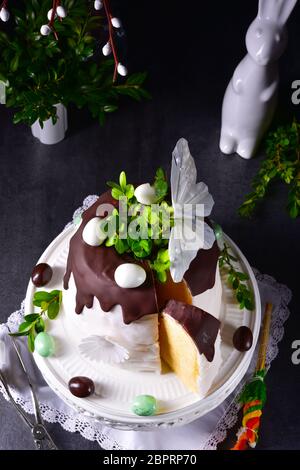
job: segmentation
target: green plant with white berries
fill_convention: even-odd
[[[6,32],[0,29],[0,80],[6,85],[6,106],[15,108],[14,123],[23,122],[31,125],[38,119],[41,125],[51,117],[54,124],[57,120],[55,104],[60,103],[65,105],[74,104],[79,108],[88,107],[93,117],[103,123],[107,114],[117,110],[120,97],[124,95],[137,100],[150,96],[142,87],[145,77],[144,73],[133,74],[117,82],[116,75],[125,76],[127,72],[126,67],[120,63],[114,41],[114,29],[120,27],[120,21],[111,15],[108,1],[95,0],[95,9],[106,8],[102,17],[84,0],[65,0],[62,6],[58,0],[52,0],[52,10],[50,0],[20,0],[16,6],[10,5],[10,21],[16,24]],[[103,53],[101,57],[94,57],[98,48],[99,34],[109,20],[109,34],[108,41],[102,49]],[[6,22],[9,18],[7,0],[1,4],[0,18]],[[112,58],[104,57],[112,52]]]

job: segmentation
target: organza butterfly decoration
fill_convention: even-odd
[[[188,268],[200,249],[206,250],[211,248],[215,241],[215,237],[213,229],[206,223],[205,218],[209,216],[214,205],[214,201],[206,185],[202,182],[197,183],[197,172],[194,160],[190,153],[187,141],[182,137],[177,143],[172,154],[171,185],[172,205],[174,209],[174,226],[171,230],[168,249],[170,261],[170,272],[174,282],[180,282]]]

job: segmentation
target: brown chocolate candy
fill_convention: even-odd
[[[233,336],[233,344],[236,349],[241,352],[244,352],[250,350],[252,346],[253,342],[253,337],[252,332],[249,328],[245,326],[240,326],[235,332]]]
[[[94,393],[95,389],[94,383],[90,378],[83,376],[79,376],[71,378],[68,384],[70,392],[75,396],[81,398],[87,397]]]
[[[52,268],[46,263],[40,263],[35,266],[32,272],[31,278],[33,283],[36,287],[42,287],[46,285],[51,280],[53,273]]]

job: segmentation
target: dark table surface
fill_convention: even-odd
[[[102,129],[86,112],[69,109],[69,130],[65,140],[54,146],[44,146],[33,138],[27,125],[12,125],[12,111],[0,108],[0,209],[1,213],[0,252],[1,302],[0,321],[5,321],[9,314],[18,308],[25,295],[26,288],[32,268],[43,251],[69,220],[86,195],[101,193],[108,179],[115,179],[123,168],[133,181],[148,180],[158,166],[169,168],[171,152],[178,138],[187,137],[197,165],[199,177],[207,183],[215,199],[214,217],[241,248],[252,265],[290,287],[293,297],[290,307],[291,312],[278,355],[267,377],[268,399],[264,412],[258,449],[300,449],[299,407],[300,387],[300,368],[291,363],[292,341],[300,338],[299,240],[300,220],[292,221],[285,211],[287,191],[282,185],[275,186],[253,220],[243,220],[238,216],[237,211],[263,158],[263,149],[252,161],[245,161],[237,156],[223,156],[218,149],[222,95],[235,66],[245,53],[243,37],[248,24],[255,15],[257,2],[230,1],[221,6],[201,4],[201,11],[196,11],[195,2],[164,2],[163,8],[147,2],[133,0],[114,3],[119,10],[128,34],[129,66],[131,70],[149,70],[148,87],[152,94],[152,100],[139,103],[125,101],[118,112],[110,117]],[[300,78],[300,63],[297,48],[300,42],[300,4],[289,23],[290,45],[281,61],[281,77],[280,96],[277,119],[283,121],[299,114],[300,108],[291,104],[291,82]],[[0,397],[0,449],[32,449],[32,439],[8,403]],[[87,441],[79,435],[66,432],[58,425],[50,424],[49,429],[61,449],[97,449],[98,444]],[[229,440],[234,436],[233,430],[229,435]]]

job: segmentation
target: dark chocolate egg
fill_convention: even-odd
[[[253,337],[252,332],[249,328],[245,326],[240,326],[235,332],[233,336],[233,344],[235,348],[239,351],[244,352],[250,350],[252,346],[253,341]]]
[[[42,287],[44,286],[51,280],[53,273],[52,269],[48,264],[44,263],[40,263],[35,266],[32,272],[31,278],[33,283],[36,287]]]
[[[94,393],[95,389],[94,383],[90,378],[82,376],[78,376],[70,379],[68,386],[70,391],[74,396],[82,398],[87,397]]]

